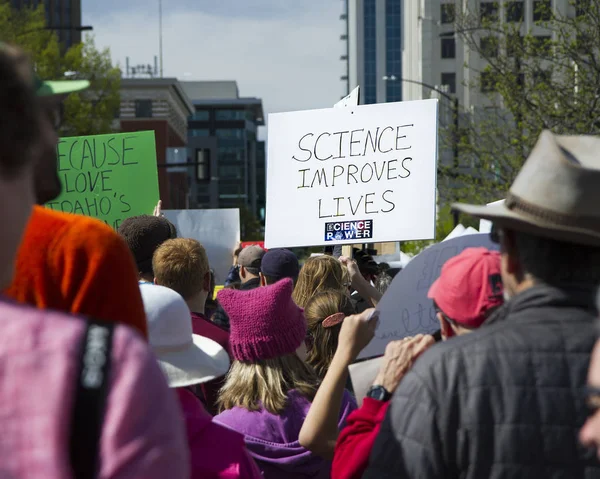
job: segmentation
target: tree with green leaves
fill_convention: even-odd
[[[455,7],[455,36],[458,48],[464,45],[470,59],[464,65],[466,76],[471,79],[465,85],[472,93],[484,95],[484,103],[468,112],[461,112],[459,132],[449,130],[441,137],[441,144],[448,146],[458,139],[458,164],[443,166],[440,195],[445,203],[458,200],[483,203],[503,198],[543,129],[549,129],[558,134],[600,134],[600,3],[596,0],[570,0],[568,8],[553,8],[550,0],[533,1],[533,29],[528,29],[525,20],[525,1],[491,2],[465,2],[457,0]]]
[[[112,66],[109,50],[96,50],[93,38],[89,37],[82,43],[74,46],[65,52],[55,31],[46,28],[46,21],[43,2],[36,8],[26,7],[13,9],[9,0],[0,0],[0,40],[18,45],[30,55],[37,74],[42,78],[48,80],[67,80],[65,73],[69,73],[71,78],[90,80],[91,88],[85,92],[70,95],[64,103],[64,121],[60,136],[75,136],[108,133],[112,132],[112,124],[120,107],[120,83],[121,73],[119,69]]]

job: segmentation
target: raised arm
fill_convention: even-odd
[[[300,444],[323,458],[332,459],[336,441],[339,435],[338,420],[348,373],[348,367],[356,358],[360,352],[370,341],[373,337],[377,323],[377,316],[374,310],[370,309],[358,315],[349,316],[345,318],[340,332],[337,349],[331,364],[323,381],[317,392],[299,435]]]
[[[340,257],[340,262],[346,266],[350,275],[351,285],[363,299],[370,301],[375,308],[383,295],[364,278],[361,274],[356,261],[347,257]]]

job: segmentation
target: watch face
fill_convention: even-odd
[[[390,395],[387,391],[383,386],[372,386],[369,390],[367,394],[367,396],[376,400],[380,401],[384,401],[388,400]]]

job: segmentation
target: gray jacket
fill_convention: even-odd
[[[504,317],[475,332],[437,345],[420,358],[398,387],[373,448],[366,478],[566,478],[570,479],[600,477],[600,465],[593,451],[584,450],[578,443],[578,433],[586,418],[587,412],[583,399],[590,354],[597,336],[593,291],[559,289],[548,286],[537,286],[514,297],[499,313]]]

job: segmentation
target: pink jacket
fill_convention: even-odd
[[[205,411],[201,402],[193,393],[183,387],[177,390],[186,421],[190,453],[191,457],[192,479],[261,479],[262,475],[246,449],[243,436],[222,426],[212,422],[212,417]]]
[[[39,478],[60,479],[72,477],[68,449],[72,409],[75,387],[78,355],[84,330],[84,321],[61,314],[15,305],[0,298],[0,476],[18,478]],[[189,477],[188,453],[182,418],[176,400],[154,358],[140,336],[123,326],[115,328],[113,343],[110,385],[100,446],[100,479],[163,478],[177,479]]]

